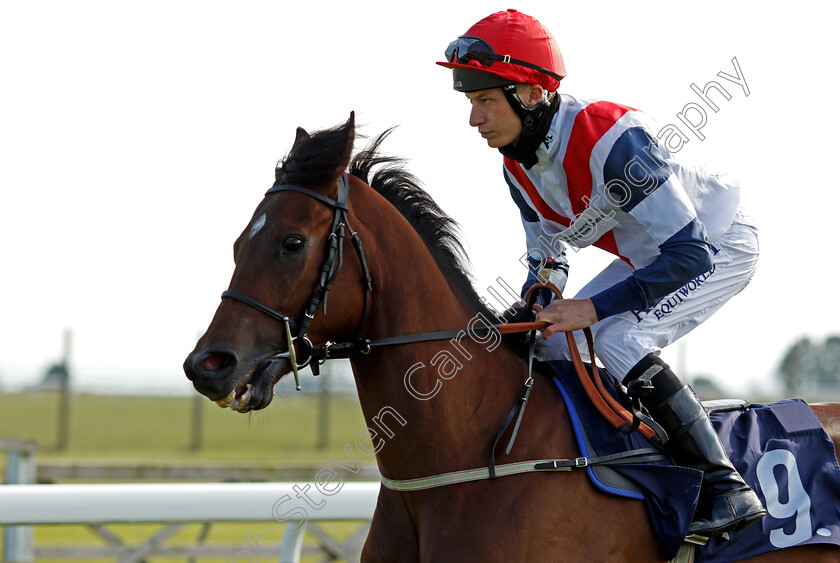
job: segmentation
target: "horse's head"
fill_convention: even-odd
[[[185,373],[198,391],[222,406],[245,412],[266,407],[272,399],[274,386],[280,378],[305,363],[312,341],[324,341],[329,336],[350,334],[359,326],[367,310],[370,288],[365,282],[366,270],[365,260],[348,219],[349,180],[344,172],[348,165],[354,141],[353,114],[343,126],[310,135],[300,128],[293,147],[276,171],[276,183],[268,192],[234,246],[235,269],[229,286],[208,329],[184,363]],[[317,321],[313,320],[319,305],[325,310],[327,297],[340,296],[329,300],[329,315],[319,315]]]

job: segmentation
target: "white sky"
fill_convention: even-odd
[[[641,108],[665,123],[681,125],[675,116],[687,103],[700,101],[689,87],[717,79],[733,96],[708,117],[702,142],[693,136],[681,153],[740,176],[749,208],[761,227],[762,263],[751,286],[686,339],[687,372],[708,374],[733,390],[767,384],[787,345],[804,334],[819,339],[838,331],[831,232],[837,180],[833,176],[838,118],[832,104],[838,89],[836,21],[818,3],[706,2],[691,9],[674,2],[518,2],[358,2],[36,1],[0,3],[0,296],[0,385],[28,383],[60,355],[63,329],[73,328],[73,371],[79,385],[190,388],[179,366],[209,322],[233,269],[231,246],[272,180],[275,163],[289,150],[297,125],[313,130],[339,124],[354,110],[368,137],[398,124],[384,150],[409,159],[409,166],[443,208],[461,223],[481,295],[499,276],[518,289],[525,275],[517,260],[525,248],[518,215],[501,176],[501,160],[468,125],[467,100],[451,90],[450,72],[434,65],[448,43],[490,12],[514,7],[541,20],[556,35],[569,72],[560,92],[609,100]],[[570,291],[580,287],[610,259],[594,247],[573,255]],[[720,70],[733,75],[732,57],[737,58],[751,94],[715,76]],[[664,357],[678,364],[675,348]]]

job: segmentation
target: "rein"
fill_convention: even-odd
[[[409,334],[375,340],[360,338],[337,343],[327,343],[323,345],[313,345],[306,335],[319,303],[323,302],[323,312],[326,316],[327,295],[342,266],[343,242],[345,238],[345,229],[350,231],[351,239],[362,269],[364,298],[363,311],[352,333],[358,332],[369,310],[372,281],[361,241],[357,233],[350,226],[347,215],[349,208],[349,177],[345,174],[338,179],[338,192],[335,200],[307,188],[289,184],[276,184],[266,192],[266,196],[286,191],[304,194],[334,209],[335,213],[329,239],[327,255],[321,269],[318,281],[302,318],[299,322],[251,297],[232,289],[225,290],[221,297],[239,301],[284,324],[287,348],[272,355],[267,359],[286,359],[290,362],[295,379],[297,390],[301,390],[299,379],[299,369],[310,366],[314,375],[319,375],[319,364],[329,359],[344,359],[355,353],[368,353],[376,347],[448,339],[453,338],[466,329],[458,329]],[[531,331],[547,327],[547,323],[515,323],[490,325],[489,330],[495,330],[502,334]],[[296,340],[300,349],[297,353],[293,345]],[[471,330],[480,331],[489,329],[481,328]]]
[[[268,360],[285,359],[289,361],[295,379],[296,389],[300,390],[299,369],[310,366],[314,375],[319,375],[319,365],[329,359],[347,358],[354,353],[366,354],[379,347],[451,339],[466,331],[496,331],[500,334],[530,332],[528,367],[528,376],[518,397],[492,442],[487,467],[407,480],[382,479],[383,486],[396,490],[408,491],[532,471],[571,471],[592,465],[651,461],[665,458],[657,449],[645,448],[608,456],[570,460],[544,460],[520,462],[495,466],[495,450],[497,443],[515,417],[516,422],[505,452],[510,452],[518,431],[534,380],[532,372],[537,331],[548,327],[548,322],[501,323],[482,328],[458,329],[409,334],[373,340],[358,338],[336,343],[313,345],[306,334],[320,303],[325,316],[328,294],[341,269],[345,231],[349,231],[361,267],[364,298],[363,311],[351,335],[359,330],[369,311],[372,283],[361,240],[348,222],[349,179],[346,173],[339,178],[336,200],[304,187],[287,184],[276,184],[266,192],[266,196],[282,192],[297,192],[312,198],[335,210],[328,242],[328,250],[316,284],[302,318],[296,322],[288,316],[236,290],[228,289],[222,293],[222,297],[239,301],[284,324],[285,329],[286,349],[268,356]],[[595,364],[592,333],[588,327],[584,331],[591,360],[591,373],[582,361],[572,332],[565,333],[576,372],[589,398],[601,413],[613,426],[625,433],[637,430],[654,443],[662,441],[658,433],[639,419],[638,413],[628,411],[605,390]],[[525,300],[529,309],[533,306],[537,289],[548,288],[561,300],[561,293],[553,284],[538,282],[529,288]],[[295,340],[301,349],[296,353]],[[304,358],[300,362],[298,352]]]

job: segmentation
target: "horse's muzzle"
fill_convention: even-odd
[[[274,396],[274,386],[282,376],[290,371],[290,361],[286,358],[281,358],[274,352],[240,360],[233,351],[221,349],[210,349],[201,351],[195,351],[184,361],[184,371],[197,391],[210,399],[222,408],[229,408],[241,413],[262,409],[268,406]]]
[[[237,383],[235,374],[238,363],[236,355],[232,351],[222,350],[206,350],[201,352],[194,352],[188,356],[183,365],[184,371],[187,377],[191,381],[198,392],[214,401],[220,400],[227,396]]]

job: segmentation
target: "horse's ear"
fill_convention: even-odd
[[[346,135],[344,151],[339,165],[336,171],[336,177],[344,173],[349,165],[355,138],[355,112],[351,112],[350,117],[342,128]]]
[[[298,127],[296,131],[296,135],[295,140],[293,144],[293,146],[298,144],[301,140],[307,139],[311,136],[301,127]]]

